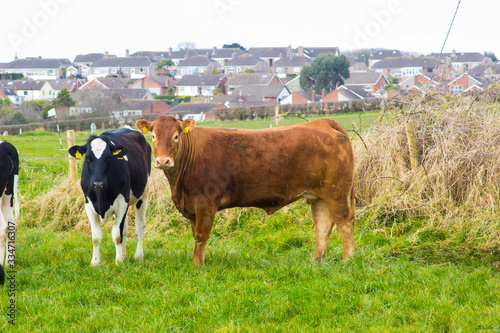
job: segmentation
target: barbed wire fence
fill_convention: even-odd
[[[500,128],[471,128],[469,129],[440,129],[412,130],[412,132],[416,134],[421,133],[440,133],[463,132],[469,132],[473,133],[482,132],[500,132]],[[463,156],[496,156],[500,155],[500,152],[473,151],[471,152],[442,153],[441,158]],[[359,135],[367,134],[386,133],[392,133],[396,135],[407,135],[409,131],[395,130],[357,130],[347,129],[346,132],[355,132]],[[69,162],[76,159],[68,155],[68,157],[22,157],[21,154],[20,159],[21,162],[32,161],[54,161],[56,160]],[[59,141],[59,138],[45,138],[9,138],[8,141],[12,142],[15,146],[15,142],[24,141],[46,142],[49,141]],[[366,154],[362,155],[355,155],[355,159],[365,158],[374,159],[389,159],[394,158],[394,156],[388,155],[375,155]],[[408,154],[401,155],[402,157],[423,159],[429,157],[429,155],[423,154],[417,154],[416,151],[409,151]],[[64,180],[40,180],[36,179],[26,180],[20,179],[20,182],[60,183]],[[379,177],[376,179],[358,180],[356,185],[369,183],[377,181],[381,178],[388,178],[386,177]],[[87,137],[75,138],[74,135],[74,130],[72,134],[72,139],[77,140],[85,141]],[[71,140],[69,136],[67,139]],[[66,147],[69,148],[70,144]]]

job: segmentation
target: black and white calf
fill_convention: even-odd
[[[93,242],[93,254],[91,265],[96,266],[100,261],[100,245],[102,241],[101,222],[104,222],[114,214],[116,219],[112,231],[112,237],[116,246],[116,264],[122,262],[126,252],[127,216],[128,205],[136,205],[136,223],[137,249],[135,255],[135,259],[143,259],[143,249],[142,249],[146,211],[148,203],[149,191],[149,176],[151,168],[151,147],[140,132],[125,127],[121,129],[105,132],[98,136],[90,136],[86,144],[82,146],[74,146],[69,149],[69,154],[79,159],[85,154],[81,178],[81,185],[85,198],[85,208],[91,225]]]
[[[0,229],[0,266],[5,263],[9,267],[13,268],[15,264],[15,234],[17,230],[17,226],[16,219],[19,215],[19,206],[17,198],[18,177],[19,169],[19,162],[18,153],[15,147],[8,142],[0,141]]]

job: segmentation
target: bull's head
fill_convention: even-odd
[[[150,122],[146,120],[140,120],[136,122],[136,125],[140,131],[144,134],[151,132],[152,136],[152,141],[155,158],[154,166],[165,171],[175,166],[176,158],[182,144],[182,136],[188,134],[193,130],[195,122],[193,119],[187,119],[181,122],[171,116],[161,115],[157,120]]]
[[[94,189],[94,190],[99,191],[107,187],[107,182],[112,159],[123,159],[129,150],[124,145],[115,145],[105,141],[99,137],[94,136],[89,138],[86,144],[82,146],[75,145],[68,150],[70,155],[78,159],[85,157],[82,172],[82,174],[86,173],[90,178],[90,183],[86,184]]]

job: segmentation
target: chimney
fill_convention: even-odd
[[[212,50],[212,56],[215,55],[217,50],[216,46],[214,46]]]
[[[235,59],[237,55],[237,53],[235,52],[233,52],[232,57],[232,59]]]
[[[243,101],[243,99],[241,91],[240,90],[238,101],[241,102]]]
[[[323,87],[322,92],[322,101],[324,99],[325,95],[325,90]]]
[[[338,89],[339,85],[337,81],[336,85],[336,89]]]
[[[452,51],[451,57],[454,58],[456,57],[456,51],[454,48]]]
[[[172,47],[169,47],[168,54],[169,52],[169,56],[172,56]]]
[[[298,56],[303,57],[303,46],[299,46],[298,49]]]
[[[14,60],[18,60],[18,56],[16,51],[15,55]]]
[[[128,57],[130,56],[129,49],[126,49],[125,52],[125,56]]]
[[[283,57],[283,53],[280,53],[279,56],[280,59],[284,58]]]
[[[108,51],[105,51],[105,58],[109,57],[109,55]]]
[[[315,102],[316,95],[314,90],[313,89],[311,98],[313,103]]]

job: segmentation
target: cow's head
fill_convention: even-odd
[[[136,122],[136,125],[140,131],[144,134],[151,132],[152,136],[152,141],[155,158],[154,166],[159,169],[166,170],[174,167],[177,155],[182,145],[183,137],[184,135],[188,135],[193,130],[195,122],[193,119],[187,119],[181,122],[171,116],[161,115],[158,119],[152,122],[145,120],[140,120]]]
[[[126,155],[129,149],[122,145],[116,145],[111,142],[108,142],[97,136],[91,136],[85,145],[81,146],[76,145],[68,149],[70,155],[78,159],[85,157],[81,175],[86,174],[90,177],[90,186],[95,190],[99,191],[107,187],[108,176],[114,160],[119,159],[126,159]]]

